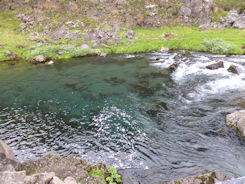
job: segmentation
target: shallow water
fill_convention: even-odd
[[[71,154],[79,155],[93,163],[103,161],[120,169],[123,174],[127,177],[126,182],[139,181],[143,183],[159,183],[201,172],[205,170],[214,170],[236,177],[245,175],[245,142],[233,131],[228,128],[225,123],[226,114],[245,107],[245,69],[245,56],[221,56],[192,53],[192,56],[185,57],[177,70],[170,75],[165,68],[174,62],[173,58],[177,53],[164,54],[160,53],[146,53],[148,54],[111,56],[104,58],[89,57],[56,62],[54,66],[37,66],[26,63],[21,63],[14,65],[10,63],[0,63],[0,138],[12,147],[19,160],[23,161],[37,158],[48,153],[58,153],[65,156]],[[205,66],[220,60],[224,61],[225,68],[212,71],[205,68]],[[227,69],[232,63],[239,67],[240,75],[228,73]],[[156,57],[161,59],[156,61]]]

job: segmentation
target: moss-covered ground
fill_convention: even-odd
[[[218,39],[222,40],[226,43],[232,45],[232,50],[227,50],[219,54],[245,54],[242,48],[245,44],[245,30],[231,29],[217,30],[219,29],[203,31],[199,31],[198,27],[185,27],[181,26],[177,27],[164,27],[156,29],[146,29],[140,28],[134,29],[135,35],[134,41],[129,40],[124,37],[123,36],[127,30],[125,29],[118,34],[123,39],[118,43],[107,44],[111,49],[97,48],[102,52],[110,54],[138,53],[143,52],[159,51],[163,47],[167,47],[172,50],[184,50],[200,51],[200,46],[204,41]],[[93,51],[79,49],[79,44],[81,45],[82,41],[80,38],[78,41],[62,40],[41,45],[35,42],[30,36],[19,31],[19,27],[20,23],[16,17],[14,11],[6,11],[1,13],[0,14],[0,61],[10,60],[10,57],[5,56],[4,51],[9,50],[17,54],[18,58],[25,60],[29,60],[36,55],[42,54],[53,59],[58,59],[82,56],[88,54],[93,54]],[[64,54],[58,54],[59,49]],[[45,38],[37,38],[41,40]]]

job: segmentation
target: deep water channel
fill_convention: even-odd
[[[109,56],[105,58],[89,57],[61,61],[57,61],[53,66],[39,66],[22,62],[15,65],[9,62],[0,62],[0,138],[12,147],[19,160],[36,159],[48,153],[58,153],[64,156],[71,154],[77,155],[93,163],[103,161],[120,169],[128,182],[137,180],[144,184],[163,182],[177,178],[199,173],[205,170],[218,171],[236,177],[245,175],[245,141],[241,138],[225,124],[225,116],[233,111],[245,108],[245,56],[222,56],[194,53],[190,56],[182,58],[182,62],[177,70],[172,73],[168,73],[167,67],[174,62],[173,57],[178,53],[145,53],[147,54]],[[225,67],[217,70],[209,70],[204,67],[215,62],[224,61]],[[229,73],[226,69],[232,64],[236,65],[240,71],[240,75]]]

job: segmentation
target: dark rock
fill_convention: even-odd
[[[235,65],[231,65],[227,70],[228,71],[235,74],[239,74],[237,67]]]
[[[171,33],[167,33],[163,35],[163,39],[166,40],[172,39],[174,35]]]
[[[182,184],[213,184],[224,181],[229,179],[230,177],[224,175],[220,173],[214,172],[207,172],[202,174],[194,176],[193,176],[186,178],[175,180],[170,182],[169,184],[177,184],[175,183]]]
[[[178,67],[180,63],[179,62],[175,62],[169,66],[168,69],[168,70],[172,72],[176,70]]]
[[[221,68],[224,68],[224,63],[225,62],[221,61],[220,62],[208,65],[208,66],[205,67],[208,69],[213,70]]]

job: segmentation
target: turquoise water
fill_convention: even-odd
[[[150,182],[153,175],[157,181],[167,181],[177,177],[184,176],[208,170],[216,170],[229,175],[240,176],[245,175],[245,152],[244,141],[225,125],[225,114],[241,108],[235,99],[245,99],[242,90],[244,83],[242,73],[238,78],[221,70],[215,73],[211,73],[203,68],[202,64],[222,59],[228,64],[234,62],[243,67],[244,58],[236,56],[228,58],[223,56],[202,55],[195,53],[184,62],[177,71],[170,74],[165,67],[175,54],[147,53],[149,54],[111,56],[104,58],[90,57],[60,61],[55,62],[54,66],[40,65],[33,65],[21,62],[15,65],[11,63],[0,63],[0,139],[2,139],[12,147],[19,160],[35,159],[49,153],[58,153],[64,156],[71,154],[78,155],[92,162],[104,161],[119,168],[128,178],[146,183]],[[156,58],[161,58],[157,62]]]

